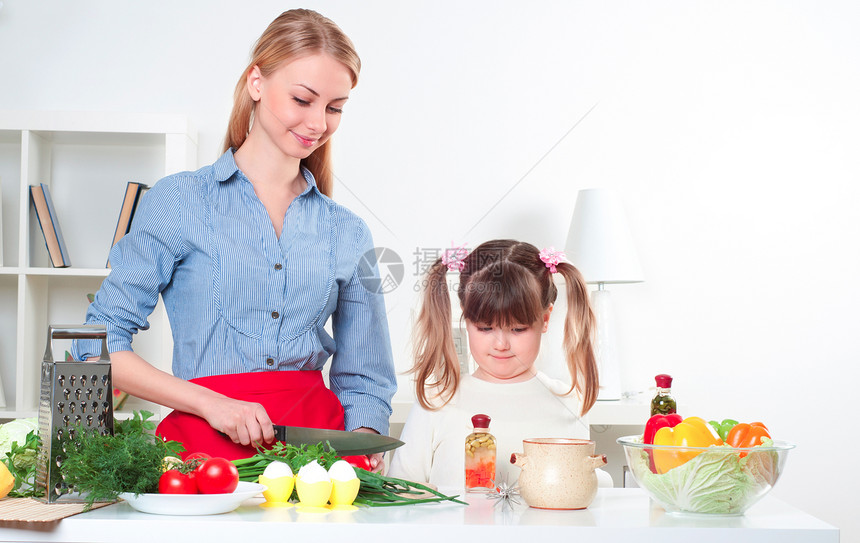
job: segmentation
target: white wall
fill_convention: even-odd
[[[338,199],[368,220],[378,245],[395,249],[407,264],[407,281],[387,297],[395,353],[400,369],[407,369],[409,322],[415,301],[414,251],[508,236],[557,247],[563,245],[578,189],[609,186],[622,193],[648,282],[613,288],[629,384],[645,389],[659,371],[675,375],[675,392],[682,414],[765,421],[777,437],[797,443],[775,495],[841,528],[845,542],[860,539],[860,522],[844,489],[860,485],[852,451],[860,446],[853,422],[860,356],[858,259],[860,182],[860,6],[851,0],[799,1],[517,2],[513,1],[353,2],[306,2],[339,23],[355,41],[365,65],[336,139]],[[190,115],[200,132],[199,163],[212,162],[219,153],[234,84],[260,31],[286,6],[283,2],[59,0],[4,0],[0,15],[0,109],[81,110],[180,113]],[[412,394],[404,376],[401,399]]]

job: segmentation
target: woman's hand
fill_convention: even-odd
[[[382,473],[385,467],[384,460],[384,453],[376,453],[367,455],[369,459],[371,467],[371,471],[377,473]],[[360,427],[352,431],[358,432],[378,434],[380,433],[370,428],[364,427]]]
[[[216,430],[224,434],[231,439],[234,443],[257,446],[275,441],[273,425],[265,409],[261,404],[237,400],[226,397],[220,397],[212,400],[205,410],[203,418]]]

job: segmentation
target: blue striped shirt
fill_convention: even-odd
[[[330,386],[344,407],[347,431],[364,426],[386,434],[396,383],[383,295],[366,288],[368,274],[379,275],[373,258],[369,267],[362,256],[374,248],[368,226],[356,215],[319,192],[311,172],[301,168],[308,187],[288,207],[280,239],[276,235],[268,215],[247,177],[237,168],[232,151],[227,151],[218,161],[195,172],[178,173],[160,180],[142,198],[131,229],[110,252],[111,271],[88,309],[86,322],[106,325],[109,352],[131,350],[132,335],[149,327],[148,319],[161,294],[171,325],[174,340],[172,374],[185,379],[236,373],[288,370],[321,370],[329,357],[333,357],[329,372]],[[79,360],[100,353],[95,341],[78,341],[74,353]],[[333,337],[323,328],[331,316]]]

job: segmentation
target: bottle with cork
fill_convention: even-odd
[[[652,416],[658,414],[666,415],[676,413],[677,409],[676,402],[671,393],[672,377],[667,374],[660,374],[655,377],[657,391],[656,396],[652,399],[650,412]]]
[[[480,492],[495,489],[496,455],[496,438],[489,432],[490,416],[483,414],[476,414],[471,418],[473,430],[465,440],[465,490],[469,492]]]

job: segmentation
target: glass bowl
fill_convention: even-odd
[[[783,471],[788,451],[796,445],[776,440],[770,445],[750,448],[736,448],[725,445],[721,446],[701,447],[650,445],[643,443],[642,436],[626,436],[618,438],[617,442],[623,446],[628,466],[638,486],[646,491],[651,498],[670,513],[718,515],[740,515],[772,489]],[[662,468],[675,465],[659,474],[657,464]]]

